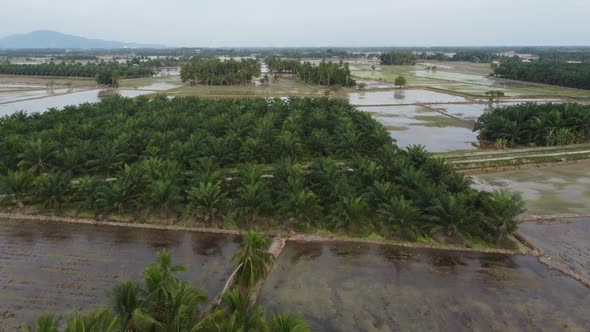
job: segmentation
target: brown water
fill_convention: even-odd
[[[62,314],[75,310],[90,310],[108,301],[105,292],[117,282],[125,280],[140,280],[140,272],[155,259],[155,253],[164,248],[172,249],[175,263],[187,265],[190,270],[181,277],[208,291],[211,297],[220,291],[231,272],[230,256],[239,246],[239,239],[235,236],[169,231],[72,224],[0,220],[0,331],[13,331],[24,322],[30,323],[36,316],[47,311]]]
[[[568,219],[522,223],[519,228],[519,232],[523,235],[536,246],[542,249],[546,255],[550,257],[566,264],[579,274],[590,279],[590,219],[586,218],[577,218],[575,219]]]
[[[314,331],[585,331],[590,330],[590,290],[574,280],[548,268],[532,256],[513,256],[427,250],[413,250],[391,246],[308,243],[295,243],[289,242],[263,287],[260,302],[272,310],[299,312],[313,325]]]

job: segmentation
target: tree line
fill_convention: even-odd
[[[276,57],[266,58],[266,62],[271,73],[282,74],[294,74],[301,81],[307,84],[323,85],[330,86],[356,86],[356,81],[352,77],[348,63],[344,63],[341,61],[338,63],[322,60],[317,66],[307,61],[302,63],[296,60],[281,59]]]
[[[231,258],[236,267],[236,285],[224,292],[219,303],[213,303],[210,310],[203,308],[209,301],[206,291],[180,279],[177,274],[187,271],[187,267],[173,264],[170,251],[164,250],[157,254],[157,260],[144,269],[142,282],[130,281],[118,282],[108,293],[108,306],[85,313],[75,312],[68,315],[62,325],[62,316],[51,314],[42,314],[32,326],[27,324],[22,327],[25,332],[168,332],[176,331],[207,332],[241,331],[282,332],[305,332],[310,331],[308,324],[299,316],[268,312],[264,307],[254,304],[251,293],[252,286],[266,275],[275,258],[267,250],[270,240],[256,232],[250,231],[243,236],[242,247]]]
[[[250,59],[243,59],[239,61],[232,59],[225,61],[215,58],[195,58],[189,62],[182,64],[180,74],[182,82],[187,82],[191,85],[246,85],[251,84],[252,78],[260,76],[260,65],[256,60]]]
[[[389,52],[381,54],[380,59],[382,65],[415,65],[418,58],[417,55],[412,52]]]
[[[522,201],[509,193],[485,193],[472,189],[470,178],[455,172],[443,160],[433,157],[420,146],[400,150],[382,125],[344,100],[321,98],[206,100],[195,98],[125,98],[117,97],[94,104],[85,104],[39,114],[17,113],[0,119],[0,173],[2,177],[2,192],[9,204],[38,206],[54,210],[75,210],[100,216],[121,215],[140,220],[148,218],[196,220],[210,224],[227,223],[298,229],[321,229],[357,234],[377,233],[381,236],[414,240],[428,237],[441,232],[450,238],[476,237],[490,242],[499,241],[516,228],[515,216],[522,212]]]
[[[79,64],[56,63],[36,64],[0,64],[0,74],[9,75],[47,76],[66,77],[95,77],[101,73],[106,72],[116,73],[117,76],[131,78],[152,76],[154,74],[153,69],[111,62],[109,63],[103,63],[95,64],[89,63],[85,65]]]
[[[481,50],[459,50],[451,56],[441,52],[431,54],[424,52],[420,54],[419,58],[425,60],[450,61],[459,61],[479,63],[491,63],[502,58],[503,57],[494,52],[487,51]]]
[[[590,89],[590,63],[586,62],[580,63],[570,63],[558,61],[534,61],[526,63],[517,58],[512,58],[501,62],[499,65],[493,67],[495,76],[510,79],[532,82],[554,85],[583,89]]]
[[[518,105],[496,108],[480,116],[475,125],[474,131],[480,130],[480,139],[491,141],[503,140],[510,146],[517,146],[533,144],[537,146],[554,146],[590,142],[590,105],[584,105],[573,103],[556,104],[552,103],[545,104],[527,103]]]

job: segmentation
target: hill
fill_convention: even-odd
[[[46,48],[65,49],[105,49],[128,48],[163,48],[166,46],[149,44],[130,43],[115,41],[110,41],[98,39],[93,39],[77,36],[65,34],[59,32],[44,30],[40,30],[24,34],[17,34],[5,37],[0,39],[0,49],[42,49]]]

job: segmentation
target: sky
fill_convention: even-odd
[[[296,46],[479,46],[550,45],[590,45],[590,0],[327,0],[0,0],[0,36],[39,30],[51,30],[87,37],[128,42],[153,43],[170,46],[211,47],[232,46],[236,47],[261,46],[275,47]]]

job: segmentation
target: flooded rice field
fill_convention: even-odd
[[[574,218],[522,223],[519,228],[519,233],[523,235],[536,246],[542,249],[546,255],[554,259],[567,265],[578,274],[586,278],[590,279],[590,218]]]
[[[498,81],[493,80],[481,75],[475,75],[455,72],[443,71],[437,71],[417,70],[414,75],[418,77],[423,77],[433,79],[454,81],[471,84],[491,86],[495,86],[500,85]]]
[[[361,92],[351,93],[348,95],[350,103],[354,105],[395,105],[423,103],[427,104],[432,103],[467,102],[468,101],[464,97],[442,93],[426,90],[409,89],[409,90],[378,91],[376,92]]]
[[[356,80],[357,84],[361,84],[361,83],[366,85],[366,89],[370,90],[373,89],[391,89],[395,88],[395,84],[390,82],[375,80],[360,79]]]
[[[393,106],[359,107],[360,110],[371,113],[375,119],[384,125],[391,135],[396,139],[398,146],[403,148],[413,144],[420,144],[425,146],[428,151],[435,152],[444,152],[460,150],[470,150],[478,148],[478,144],[477,133],[472,131],[473,125],[470,123],[446,116],[427,107],[409,105],[407,106]]]
[[[4,91],[0,93],[0,104],[12,103],[17,101],[22,100],[33,98],[39,98],[51,96],[53,95],[66,93],[71,91],[68,89],[49,89],[45,90],[34,90],[12,91]]]
[[[573,164],[528,168],[498,173],[482,174],[473,177],[476,182],[475,186],[477,189],[491,191],[499,189],[505,189],[521,193],[527,205],[528,210],[525,214],[536,215],[583,214],[590,214],[590,168],[587,162],[580,164]]]
[[[39,112],[43,112],[50,108],[62,108],[69,105],[78,105],[84,103],[91,103],[98,102],[105,98],[118,94],[125,97],[136,97],[142,95],[151,93],[150,91],[132,90],[90,90],[86,91],[76,92],[36,99],[31,99],[0,105],[0,117],[2,116],[9,115],[22,110],[29,112],[27,113]]]
[[[0,83],[0,91],[12,90],[25,89],[39,89],[47,87],[45,85],[35,84],[14,83]]]
[[[532,256],[516,256],[430,250],[413,250],[391,246],[314,243],[295,243],[289,242],[277,262],[262,290],[260,302],[272,311],[300,312],[311,324],[314,331],[535,331],[587,331],[590,327],[590,290],[571,278],[549,269]]]
[[[138,86],[137,89],[144,90],[163,91],[172,89],[177,88],[182,86],[181,84],[177,84],[166,82],[153,82],[155,83],[145,84],[147,85]]]
[[[187,265],[190,271],[181,276],[203,288],[213,295],[221,290],[232,269],[229,259],[240,244],[236,236],[129,228],[119,227],[23,221],[0,220],[0,332],[15,331],[23,322],[30,322],[41,313],[49,311],[62,314],[75,310],[90,310],[108,301],[104,292],[119,281],[140,279],[140,272],[155,259],[155,253],[164,248],[171,248],[176,263]]]
[[[458,117],[467,121],[475,122],[486,110],[489,110],[489,104],[485,104],[440,104],[428,105],[432,108],[440,111],[444,113],[452,115]]]

